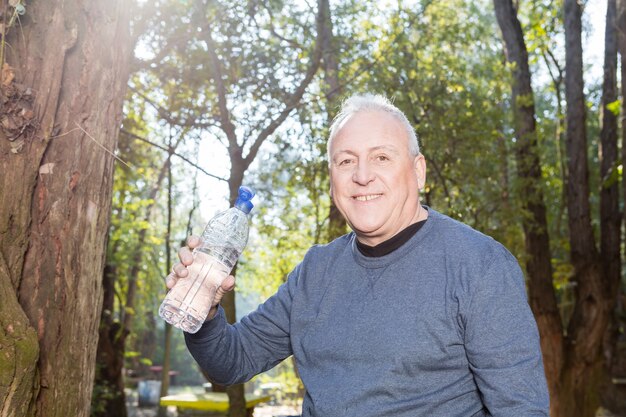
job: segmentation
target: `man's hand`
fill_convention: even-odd
[[[166,278],[166,285],[168,289],[172,289],[179,279],[184,279],[188,277],[189,273],[187,267],[191,265],[194,260],[192,250],[200,245],[201,241],[199,237],[195,236],[190,236],[187,240],[187,247],[182,247],[178,252],[180,262],[175,264],[172,269],[172,271]],[[225,293],[232,291],[235,285],[235,276],[229,275],[217,290],[216,294],[207,318],[208,321],[213,318],[217,312],[217,308],[221,300]]]

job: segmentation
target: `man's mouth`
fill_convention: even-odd
[[[382,194],[370,194],[368,195],[360,195],[352,197],[355,199],[355,200],[364,202],[365,201],[370,201],[378,198],[382,196]]]

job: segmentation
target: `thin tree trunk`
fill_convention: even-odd
[[[602,127],[600,133],[600,176],[602,180],[600,192],[600,229],[601,233],[600,248],[604,273],[609,285],[608,292],[616,295],[621,275],[620,248],[620,238],[621,216],[619,208],[619,183],[617,172],[619,160],[617,145],[617,115],[608,109],[608,105],[617,101],[617,59],[616,0],[607,0],[606,27],[604,41],[604,80],[602,86],[602,105],[600,110],[602,121]],[[607,351],[608,356],[612,355],[611,351]]]
[[[13,27],[7,27],[8,18],[15,10],[4,1],[1,10],[4,32],[2,46],[7,65],[2,68],[2,128],[0,134],[0,271],[0,350],[3,355],[0,388],[0,416],[85,416],[89,414],[102,295],[101,280],[109,219],[114,160],[112,153],[116,146],[131,53],[129,22],[131,7],[119,0],[80,2],[50,1],[28,2],[26,12]]]
[[[170,383],[169,373],[171,365],[171,346],[172,326],[166,321],[164,335],[164,349],[161,384],[160,397],[166,396],[168,394]],[[167,210],[167,223],[165,240],[164,244],[165,246],[166,266],[164,276],[168,275],[171,268],[171,236],[172,214],[172,170],[171,163],[168,167],[168,171],[167,175],[168,179]],[[158,413],[158,417],[167,417],[167,408],[159,406]],[[171,136],[168,144],[171,150]],[[169,159],[171,160],[172,152],[170,149]]]
[[[622,140],[621,159],[622,167],[626,162],[626,147],[624,141],[626,137],[626,44],[626,0],[617,0],[616,22],[617,30],[617,48],[620,56],[621,90],[621,107],[620,111],[621,119],[621,134]],[[625,302],[624,289],[621,285],[617,291],[616,300],[614,328],[622,328],[626,327]],[[619,364],[626,364],[626,349],[621,348],[614,351],[612,366],[617,366],[617,372],[624,370],[619,368]],[[626,181],[622,180],[622,196],[626,196]],[[626,209],[622,213],[623,217],[622,222],[626,225]],[[624,400],[622,395],[622,408],[624,405]]]
[[[591,223],[591,213],[589,200],[588,161],[587,157],[586,118],[584,95],[581,32],[582,6],[575,0],[565,0],[564,7],[566,50],[566,73],[565,82],[567,109],[566,114],[566,140],[568,160],[568,220],[570,232],[570,254],[575,273],[574,279],[575,283],[576,302],[568,328],[568,342],[561,384],[562,396],[571,399],[563,404],[567,416],[593,416],[599,404],[598,386],[603,369],[602,347],[603,337],[610,319],[611,303],[599,258]]]
[[[600,137],[601,151],[600,149],[602,187],[600,192],[601,202],[601,253],[605,274],[610,283],[610,293],[616,292],[620,277],[620,231],[621,221],[619,209],[619,182],[617,178],[618,150],[617,115],[608,109],[608,105],[617,101],[617,35],[615,18],[616,14],[616,0],[608,0],[605,37],[604,75],[601,114],[602,124]]]
[[[554,227],[558,236],[562,236],[562,221],[565,211],[567,196],[567,179],[566,160],[564,146],[564,142],[565,120],[562,103],[562,86],[564,78],[563,71],[553,53],[548,49],[543,55],[545,64],[550,74],[555,91],[556,105],[556,112],[555,133],[554,137],[555,143],[555,153],[557,157],[557,164],[563,180],[563,184],[561,188],[561,197]],[[553,73],[552,66],[555,67],[556,73]]]
[[[525,246],[528,260],[526,266],[529,279],[529,300],[539,327],[545,369],[551,396],[551,413],[553,417],[561,417],[561,404],[564,400],[558,395],[559,389],[558,378],[561,372],[563,347],[562,326],[552,281],[551,256],[544,199],[541,187],[541,169],[538,154],[534,101],[527,52],[520,22],[517,17],[517,12],[511,0],[494,0],[496,15],[503,36],[507,61],[514,65],[512,90],[516,138],[515,148],[517,169],[520,183],[519,191],[526,215],[521,216],[525,237]]]
[[[601,238],[600,242],[602,263],[604,275],[608,285],[607,291],[616,301],[621,277],[620,240],[621,216],[619,206],[619,181],[617,173],[619,160],[618,149],[617,116],[607,107],[617,100],[617,57],[616,0],[607,0],[605,39],[604,74],[601,113],[602,123],[600,137],[600,173],[602,180],[600,192],[600,216]],[[619,329],[612,323],[607,329],[604,342],[604,355],[608,374],[613,360]],[[605,396],[611,394],[614,390],[606,389]]]
[[[229,106],[227,92],[222,65],[216,51],[216,44],[212,34],[211,21],[205,16],[206,4],[201,0],[195,0],[194,5],[195,10],[193,18],[194,22],[201,30],[202,39],[207,47],[209,65],[211,76],[215,84],[220,127],[226,137],[228,152],[231,164],[230,173],[228,180],[230,205],[233,206],[238,194],[238,189],[243,183],[244,176],[248,168],[255,158],[261,146],[265,141],[287,118],[292,111],[299,105],[306,90],[313,79],[320,65],[322,52],[320,39],[321,13],[319,9],[316,18],[317,34],[314,48],[311,54],[311,59],[303,78],[291,94],[285,97],[283,110],[274,118],[254,137],[239,139]],[[246,417],[244,389],[242,384],[230,386],[226,389],[229,399],[229,417]],[[221,303],[225,311],[227,321],[233,324],[236,320],[235,291],[231,291],[224,296]],[[244,149],[249,150],[244,157]]]
[[[134,306],[137,289],[139,272],[143,264],[143,249],[147,233],[147,229],[142,229],[138,234],[135,252],[131,256],[131,267],[128,276],[128,283],[121,323],[115,322],[111,319],[100,324],[100,336],[112,338],[110,352],[98,350],[97,359],[99,366],[108,368],[107,372],[100,374],[100,378],[96,380],[96,384],[118,390],[100,400],[105,404],[106,415],[126,416],[124,385],[122,369],[123,368],[127,337],[131,333],[134,314]],[[152,209],[155,205],[156,197],[167,174],[173,153],[183,141],[184,135],[182,133],[177,141],[170,150],[167,158],[160,170],[158,177],[149,193],[148,198],[152,202],[145,207],[144,221],[148,222],[152,214]],[[115,290],[115,282],[118,276],[113,276],[110,280],[114,283],[105,289],[105,298],[112,297]],[[111,305],[111,311],[113,311],[113,305]],[[113,254],[118,249],[114,249]]]
[[[103,288],[104,296],[102,307],[96,359],[96,387],[92,401],[91,417],[106,417],[114,415],[120,417],[126,416],[125,396],[118,394],[124,392],[123,378],[122,373],[124,362],[124,351],[121,342],[125,339],[122,335],[123,330],[118,322],[113,320],[115,285],[117,273],[115,265],[107,264],[103,274]]]
[[[333,33],[332,17],[328,0],[318,0],[318,6],[320,17],[320,39],[322,51],[322,63],[324,74],[325,89],[326,93],[327,121],[328,127],[331,124],[338,106],[341,87],[339,80],[338,49]],[[346,233],[346,221],[332,200],[329,208],[327,238],[329,242]]]

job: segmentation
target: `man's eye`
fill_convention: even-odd
[[[344,166],[349,165],[351,164],[353,160],[351,159],[343,159],[342,161],[341,159],[338,165],[340,166]]]
[[[389,161],[389,157],[386,155],[379,155],[375,157],[378,162],[384,162]]]

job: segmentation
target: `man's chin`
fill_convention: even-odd
[[[379,228],[356,228],[352,227],[353,232],[354,231],[357,238],[360,242],[370,246],[374,246],[378,243],[370,243],[373,241],[377,241],[380,237]]]

